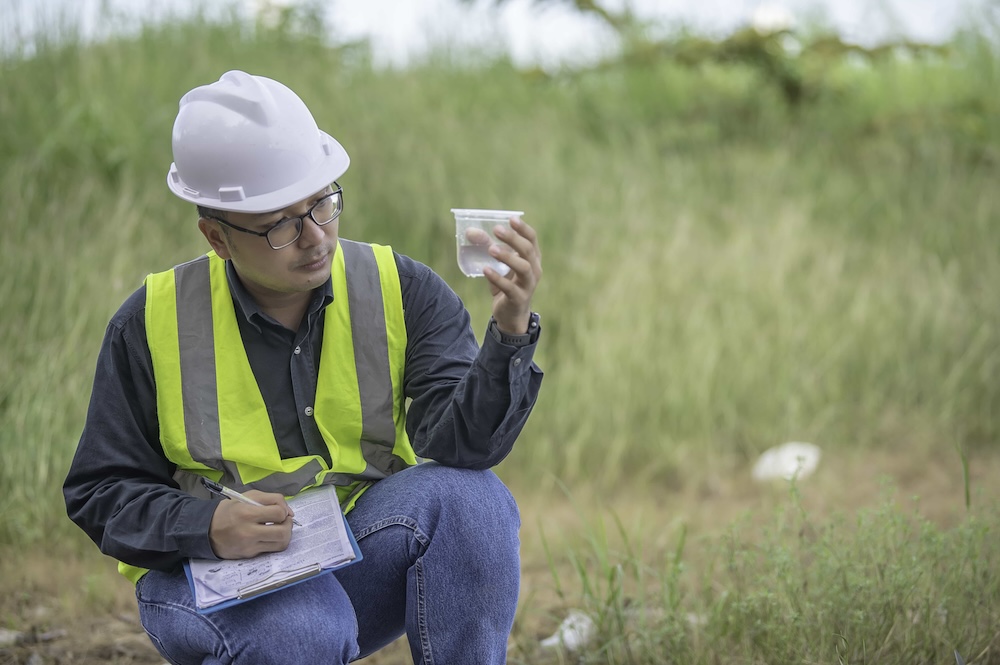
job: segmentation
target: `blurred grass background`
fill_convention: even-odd
[[[957,35],[943,47],[879,51],[848,48],[830,35],[758,35],[748,30],[715,42],[680,33],[658,43],[633,39],[618,58],[584,69],[551,73],[518,69],[504,56],[437,52],[404,70],[374,68],[364,45],[329,46],[321,25],[291,15],[276,27],[197,17],[147,25],[98,43],[86,43],[68,26],[32,53],[10,53],[0,61],[0,449],[0,548],[92,548],[65,518],[59,488],[83,425],[98,347],[109,317],[146,275],[204,252],[193,211],[164,187],[178,98],[234,67],[275,78],[299,93],[324,128],[351,153],[341,230],[343,237],[385,243],[432,266],[463,296],[481,336],[490,311],[484,283],[463,278],[456,265],[450,207],[519,208],[540,233],[546,272],[534,304],[543,317],[544,339],[535,358],[547,373],[542,396],[516,449],[497,471],[515,490],[553,492],[562,484],[608,492],[622,486],[680,490],[704,477],[707,465],[743,469],[764,449],[787,440],[813,441],[831,455],[881,448],[928,460],[988,455],[1000,435],[1000,189],[1000,62],[993,23]],[[964,532],[921,539],[928,557],[946,556],[955,539],[989,536],[967,524]],[[735,609],[746,613],[766,600],[755,596]],[[746,630],[728,633],[741,645],[755,640]]]

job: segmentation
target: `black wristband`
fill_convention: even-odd
[[[491,317],[488,328],[489,333],[499,342],[503,344],[518,347],[528,346],[537,342],[540,330],[540,315],[532,311],[530,319],[527,333],[516,335],[511,335],[501,332],[494,318]]]

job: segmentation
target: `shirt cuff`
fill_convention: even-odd
[[[540,334],[540,326],[536,326],[533,336],[534,340],[523,346],[513,346],[502,342],[488,330],[485,336],[483,344],[478,356],[478,362],[489,375],[502,378],[526,372],[531,365],[533,356]]]
[[[195,499],[197,500],[187,500],[181,510],[176,526],[175,536],[179,549],[188,558],[218,559],[211,545],[209,534],[210,525],[219,502],[215,501]]]

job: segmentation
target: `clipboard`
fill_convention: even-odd
[[[363,557],[345,516],[341,512],[334,486],[327,486],[306,491],[289,500],[302,526],[293,528],[292,539],[284,552],[265,553],[251,559],[229,560],[190,560],[185,562],[184,567],[196,612],[206,614],[225,609],[276,592],[361,561]],[[302,559],[315,555],[321,558]]]

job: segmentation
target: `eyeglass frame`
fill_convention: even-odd
[[[228,227],[249,234],[265,238],[272,250],[276,251],[287,247],[295,243],[301,237],[304,221],[306,217],[312,220],[319,228],[331,223],[339,217],[344,208],[343,195],[343,188],[335,180],[333,184],[337,188],[332,192],[323,196],[314,203],[304,215],[282,218],[269,227],[266,231],[259,232],[236,225],[222,218],[210,215],[203,215],[203,217],[219,222]],[[294,239],[278,247],[274,246],[269,237],[269,233],[278,227],[293,221],[296,222],[297,233]],[[315,209],[327,199],[338,195],[339,204],[337,210],[330,219],[322,223],[318,222],[313,215]]]

